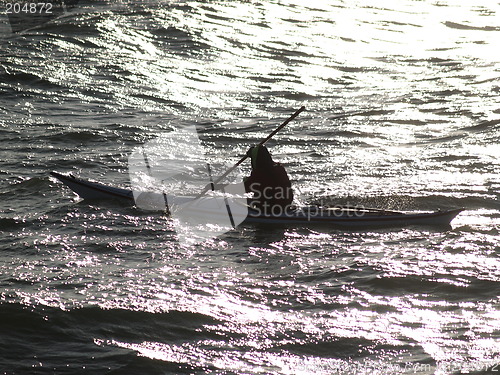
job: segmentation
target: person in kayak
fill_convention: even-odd
[[[278,214],[284,212],[291,204],[293,200],[293,192],[288,175],[284,167],[279,163],[274,162],[267,148],[262,145],[250,147],[247,153],[251,160],[252,170],[250,176],[244,178],[244,185],[246,193],[253,193],[253,196],[248,200],[248,204],[264,213]],[[207,184],[206,190],[214,189],[219,190],[223,189],[227,192],[231,193],[235,185],[229,184]]]
[[[244,179],[245,192],[252,193],[251,204],[267,212],[276,212],[278,207],[283,210],[290,206],[293,200],[293,192],[288,175],[284,167],[279,163],[274,162],[267,148],[264,145],[252,146],[246,153],[251,159],[252,170],[250,176]]]

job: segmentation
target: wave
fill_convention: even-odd
[[[51,143],[63,143],[69,146],[70,144],[74,143],[79,144],[85,142],[104,140],[100,134],[98,130],[88,129],[90,130],[83,130],[63,131],[55,133],[39,136],[34,139],[39,141],[43,140]],[[110,141],[114,138],[117,138],[117,136],[111,133],[111,134],[107,133],[105,139],[106,141]]]
[[[394,346],[363,338],[337,338],[330,341],[320,340],[321,341],[297,344],[288,344],[279,346],[279,349],[285,350],[293,353],[299,355],[315,356],[327,358],[331,358],[333,353],[335,353],[335,357],[348,359],[369,356],[375,351],[389,350],[400,351],[406,349],[410,349],[409,345]]]
[[[496,130],[498,124],[499,126],[500,124],[500,119],[496,119],[498,120],[489,120],[483,121],[477,124],[472,126],[466,127],[460,129],[461,131],[474,132],[491,131]]]
[[[84,36],[97,36],[99,33],[96,24],[104,19],[102,16],[98,16],[87,19],[80,17],[76,20],[77,19],[68,19],[60,20],[60,22],[54,23],[47,23],[37,28],[37,32],[42,32],[49,33],[53,35],[64,36]]]
[[[150,33],[158,37],[163,37],[168,40],[173,39],[180,41],[193,42],[193,35],[188,32],[188,31],[178,28],[174,26],[169,26],[167,27],[161,27],[151,30]]]
[[[21,70],[17,71],[11,71],[10,70],[0,74],[0,84],[3,83],[9,85],[14,85],[18,84],[25,85],[38,88],[47,89],[51,89],[60,88],[60,85],[42,77],[36,74],[26,72]]]
[[[444,22],[445,27],[446,26],[453,29],[466,30],[487,31],[499,31],[500,27],[496,26],[475,26],[467,24],[460,23],[448,21]]]
[[[26,226],[26,225],[25,221],[21,219],[9,218],[4,218],[0,217],[0,232],[3,231],[8,231],[18,229]]]
[[[101,371],[105,368],[119,372],[125,368],[134,368],[141,364],[149,368],[172,366],[172,363],[139,359],[134,351],[121,348],[111,345],[103,345],[99,342],[125,341],[130,342],[184,342],[215,339],[217,336],[206,327],[222,323],[209,316],[183,311],[151,312],[128,310],[118,308],[112,309],[90,306],[66,310],[40,305],[26,305],[18,303],[0,303],[0,330],[4,344],[0,344],[0,370],[24,373],[32,373],[34,367],[50,368],[58,373],[76,373],[84,368],[89,371]]]
[[[206,52],[212,48],[210,44],[207,42],[202,41],[202,37],[199,33],[178,28],[174,26],[161,27],[151,30],[150,34],[155,37],[157,42],[162,42],[170,49],[175,50],[176,53],[183,55],[194,55]]]
[[[32,191],[37,191],[42,188],[46,187],[48,180],[45,178],[36,177],[32,177],[32,178],[23,179],[22,181],[13,184],[11,187],[17,189],[15,190],[26,189]]]
[[[495,289],[498,285],[498,281],[490,280],[481,280],[474,276],[456,276],[435,274],[431,276],[417,275],[411,275],[386,277],[373,277],[363,280],[361,278],[355,286],[368,289],[371,293],[375,293],[385,295],[407,295],[412,293],[433,295],[438,296],[446,295],[448,300],[462,301],[467,300],[467,296],[474,301],[478,298],[486,300],[496,298]]]
[[[433,144],[438,144],[443,143],[450,142],[468,137],[472,133],[488,132],[489,133],[495,134],[500,123],[500,120],[494,119],[496,120],[488,120],[482,121],[475,125],[460,128],[447,135],[442,136],[415,142],[410,142],[406,144],[408,145],[415,146]],[[405,123],[417,125],[423,125],[427,123],[426,121],[409,121],[387,120],[387,122],[398,123]]]

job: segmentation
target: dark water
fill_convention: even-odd
[[[154,1],[81,3],[62,17],[20,34],[10,34],[5,26],[0,44],[0,368],[3,374],[57,373],[128,374],[307,374],[494,373],[500,360],[499,158],[500,122],[500,5],[492,1],[323,1]],[[196,124],[212,160],[237,160],[250,145],[259,141],[302,104],[308,110],[270,142],[271,153],[288,168],[299,202],[351,203],[407,210],[465,207],[449,229],[417,228],[352,232],[302,226],[282,228],[243,226],[201,245],[180,246],[171,225],[166,216],[108,202],[82,202],[47,173],[54,169],[120,186],[128,185],[127,158],[133,148],[176,126]]]

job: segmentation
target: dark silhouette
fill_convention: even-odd
[[[290,180],[284,167],[279,163],[274,162],[267,148],[262,145],[251,147],[246,154],[251,158],[252,170],[251,174],[244,181],[246,191],[255,194],[251,200],[251,204],[265,209],[266,211],[273,212],[273,207],[279,206],[282,210],[293,202],[293,193]]]

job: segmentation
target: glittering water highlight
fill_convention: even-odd
[[[4,33],[0,43],[0,198],[0,284],[0,369],[2,373],[130,373],[311,374],[491,373],[499,362],[499,177],[498,147],[500,131],[499,5],[488,1],[328,1],[230,1],[150,1],[134,2],[81,2],[64,16],[20,34]],[[297,226],[272,228],[245,225],[200,245],[182,247],[175,239],[175,228],[165,215],[122,206],[117,202],[83,202],[47,174],[51,171],[68,172],[116,186],[128,186],[127,158],[135,147],[184,125],[195,125],[208,155],[216,164],[235,160],[302,104],[309,109],[269,142],[270,153],[288,169],[298,201],[364,205],[413,211],[465,207],[448,231],[429,228],[348,232],[336,229]]]

